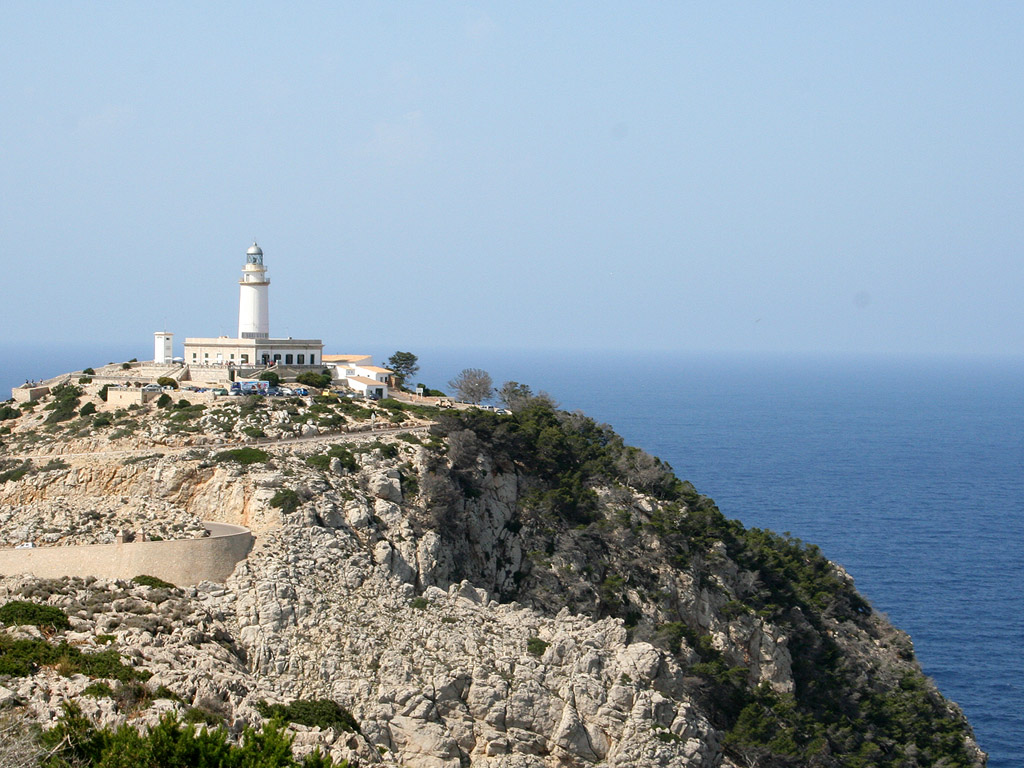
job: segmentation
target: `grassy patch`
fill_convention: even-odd
[[[260,463],[267,463],[270,459],[270,454],[265,451],[259,449],[247,447],[217,453],[213,459],[218,462],[233,462],[245,465],[250,465]]]

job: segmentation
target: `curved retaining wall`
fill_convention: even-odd
[[[247,556],[254,538],[249,530],[240,526],[217,523],[205,525],[215,534],[201,539],[142,542],[0,550],[0,574],[7,576],[28,573],[41,578],[80,577],[91,576],[105,578],[129,579],[142,574],[151,575],[180,586],[194,585],[202,581],[224,582],[234,569],[236,564]]]

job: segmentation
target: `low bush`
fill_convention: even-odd
[[[270,501],[270,505],[275,508],[279,508],[284,514],[289,514],[295,511],[301,503],[301,499],[298,493],[291,489],[282,488],[277,491]]]
[[[78,647],[63,642],[54,646],[45,640],[36,638],[14,639],[6,635],[0,635],[0,675],[23,677],[34,674],[43,666],[54,666],[65,677],[80,673],[95,678],[113,679],[123,682],[144,681],[151,677],[151,673],[124,664],[119,653],[112,649],[87,654]]]
[[[176,588],[176,585],[151,575],[142,574],[136,576],[131,579],[133,583],[150,588],[171,589]]]
[[[21,415],[21,411],[8,405],[2,405],[0,408],[0,421],[18,418]]]
[[[326,370],[319,374],[311,372],[305,372],[296,376],[296,381],[300,384],[321,389],[325,389],[330,387],[332,382],[332,377]]]
[[[9,481],[17,481],[33,471],[31,463],[28,459],[21,462],[14,460],[4,460],[0,459],[0,485]]]
[[[86,402],[79,410],[79,416],[87,416],[96,413],[96,406],[91,402]]]
[[[265,718],[279,718],[284,721],[312,727],[329,728],[345,731],[359,733],[360,729],[357,722],[350,712],[332,700],[326,699],[307,700],[300,698],[287,705],[277,704],[271,705],[264,701],[258,703],[255,708]]]
[[[0,607],[0,622],[7,626],[22,625],[29,625],[53,631],[70,629],[70,622],[66,613],[57,607],[25,601],[11,601]]]
[[[96,374],[95,370],[91,367],[87,367],[81,372],[84,374],[90,376],[95,376]]]
[[[267,463],[270,459],[270,454],[265,451],[259,449],[247,447],[217,453],[213,459],[218,462],[235,462],[244,465],[249,465],[259,463]]]
[[[158,408],[166,408],[170,407],[173,402],[171,396],[166,393],[162,393],[155,403]]]
[[[163,376],[158,378],[156,382],[159,386],[164,387],[170,387],[176,390],[180,387],[178,383],[174,378]]]
[[[46,764],[48,768],[134,766],[138,768],[194,768],[198,766],[227,768],[349,768],[346,760],[336,764],[316,750],[299,760],[293,756],[291,738],[278,723],[268,723],[260,730],[246,728],[237,745],[229,741],[227,729],[220,727],[197,727],[196,722],[208,723],[203,715],[189,710],[188,723],[182,724],[174,714],[165,714],[156,725],[140,731],[134,723],[126,723],[114,730],[108,728],[98,729],[74,703],[65,703],[63,714],[54,728],[43,733],[41,740],[44,750],[49,753]]]
[[[56,387],[52,390],[53,402],[45,407],[50,413],[46,420],[47,425],[69,420],[73,417],[83,390],[71,384],[64,384]]]
[[[527,641],[527,652],[537,657],[541,657],[549,646],[549,643],[538,637],[530,637]]]

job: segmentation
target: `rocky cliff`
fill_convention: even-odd
[[[257,535],[256,547],[226,583],[190,588],[6,574],[0,586],[6,600],[28,600],[61,608],[71,626],[46,639],[35,629],[12,625],[0,650],[0,673],[15,639],[66,643],[88,653],[114,650],[138,677],[102,678],[75,664],[39,664],[3,678],[0,698],[46,725],[70,698],[98,723],[153,722],[166,710],[239,729],[262,722],[272,705],[329,699],[351,714],[354,724],[329,728],[296,725],[298,752],[321,746],[336,759],[415,768],[582,766],[981,766],[985,761],[962,714],[920,673],[909,638],[874,613],[843,570],[825,559],[815,547],[732,521],[658,460],[624,444],[609,428],[536,399],[507,417],[476,409],[442,414],[393,402],[367,408],[324,398],[279,406],[257,399],[211,407],[184,421],[161,409],[110,417],[98,426],[90,413],[47,433],[42,409],[10,420],[0,484],[0,534],[42,546],[98,539],[114,527],[159,531],[162,538],[194,536],[198,519],[249,525]],[[272,429],[277,440],[246,451],[203,443],[250,439]],[[374,422],[400,425],[388,434],[362,434],[371,410]],[[136,423],[131,434],[116,434],[118,418]]]

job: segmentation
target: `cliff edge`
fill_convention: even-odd
[[[150,531],[149,540],[195,537],[202,519],[244,525],[257,535],[253,549],[226,581],[184,588],[158,582],[3,574],[0,598],[6,604],[34,603],[60,610],[68,625],[41,629],[12,620],[0,641],[0,701],[14,714],[50,728],[71,700],[98,725],[156,724],[164,713],[226,727],[234,735],[275,715],[291,721],[297,755],[319,747],[336,760],[416,768],[600,766],[981,766],[986,762],[962,713],[921,673],[910,639],[873,611],[843,569],[825,559],[815,546],[731,521],[671,469],[582,414],[559,411],[542,397],[523,402],[512,416],[472,409],[449,413],[402,403],[358,404],[335,398],[228,398],[201,408],[188,404],[116,410],[79,389],[69,410],[59,399],[13,410],[0,433],[0,534],[9,545],[62,546],[106,541],[112,530]],[[348,717],[316,724],[295,714],[297,704],[327,701]],[[90,659],[104,652],[111,666],[97,668]],[[58,660],[46,649],[74,647]]]

